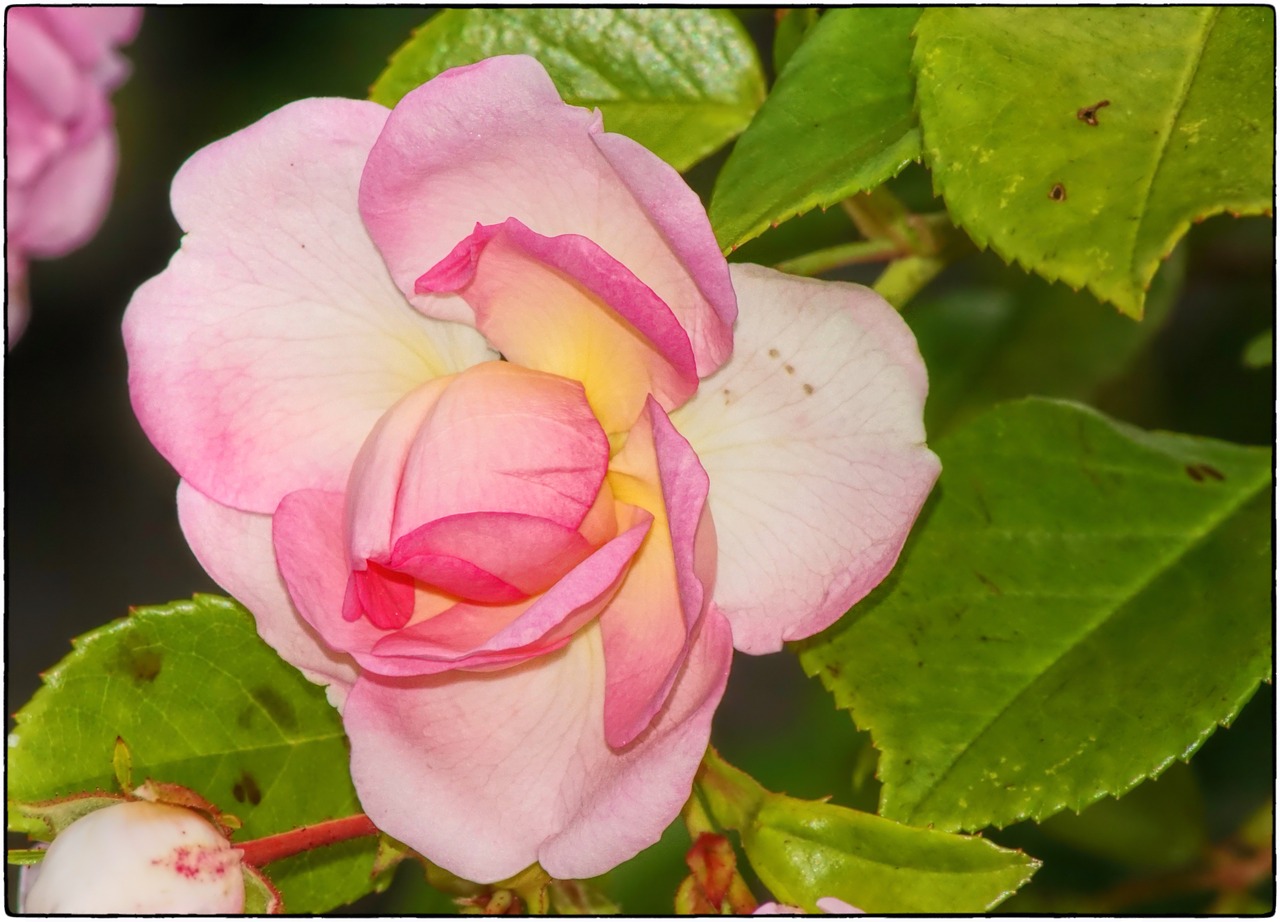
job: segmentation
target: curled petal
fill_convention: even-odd
[[[244,510],[271,513],[285,493],[300,487],[340,491],[365,436],[388,408],[426,379],[460,370],[491,355],[474,329],[430,321],[407,308],[361,224],[356,205],[357,184],[369,150],[386,119],[386,109],[371,103],[337,99],[314,99],[294,103],[192,156],[175,179],[171,196],[175,215],[188,236],[167,269],[136,291],[124,324],[133,406],[150,439],[187,480],[211,498]]]
[[[272,522],[270,516],[239,511],[211,500],[184,481],[178,487],[178,512],[183,533],[201,565],[218,584],[254,614],[259,634],[278,654],[314,682],[329,686],[330,701],[341,698],[356,678],[356,665],[349,657],[332,649],[295,609],[276,563],[272,545]]]
[[[470,369],[451,382],[414,438],[399,487],[393,531],[397,538],[428,522],[445,517],[482,511],[507,512],[542,518],[571,529],[577,529],[597,499],[608,461],[608,440],[588,405],[580,383],[503,362],[489,362]]]
[[[437,519],[402,537],[394,547],[390,563],[391,567],[456,596],[478,602],[510,603],[544,591],[594,550],[579,531],[540,517],[516,513],[478,512]]]
[[[437,520],[485,512],[506,513],[542,519],[568,530],[577,530],[597,502],[608,458],[608,443],[577,382],[501,362],[487,362],[447,379],[434,379],[403,398],[376,425],[354,462],[349,483],[346,529],[353,567],[362,567],[366,558],[385,562],[398,542]]]
[[[533,232],[514,218],[499,225],[481,226],[416,282],[418,292],[458,292],[474,310],[477,329],[511,362],[582,381],[591,406],[607,432],[625,431],[638,414],[648,394],[653,394],[667,410],[682,404],[696,390],[698,381],[688,335],[665,303],[625,267],[587,238],[571,235],[547,238]]]
[[[453,873],[478,882],[496,882],[538,861],[555,878],[587,878],[603,873],[655,841],[689,795],[694,774],[708,743],[711,716],[724,688],[731,652],[728,628],[714,613],[704,623],[666,707],[648,730],[623,752],[608,748],[603,736],[604,661],[598,630],[588,627],[561,651],[503,671],[403,679],[363,675],[349,697],[343,714],[352,746],[352,775],[363,807],[377,825]]]
[[[902,318],[880,297],[862,286],[800,279],[754,265],[734,266],[734,281],[742,306],[734,356],[672,420],[696,450],[711,479],[710,505],[719,540],[719,564],[714,602],[732,624],[736,648],[749,653],[766,653],[825,628],[881,581],[894,564],[910,528],[939,472],[938,458],[925,447],[922,415],[928,380],[914,340]]]
[[[690,336],[699,374],[707,375],[728,355],[735,304],[727,269],[698,198],[673,169],[632,141],[602,132],[599,113],[565,105],[542,66],[530,56],[502,56],[448,71],[408,94],[394,109],[369,159],[360,194],[361,213],[396,282],[413,303],[431,316],[467,321],[473,316],[461,299],[415,294],[415,282],[425,269],[439,262],[480,223],[492,226],[513,217],[544,237],[572,234],[588,238],[632,272],[668,305]]]
[[[569,572],[545,593],[524,603],[500,607],[460,603],[439,614],[385,637],[374,646],[369,656],[356,656],[364,667],[383,675],[424,675],[455,668],[480,669],[520,662],[559,648],[576,632],[598,616],[611,601],[650,527],[651,516],[642,510],[621,507],[626,523],[620,534]]]
[[[332,649],[354,654],[369,650],[386,632],[376,621],[392,626],[406,622],[401,613],[405,603],[392,587],[357,585],[378,580],[378,571],[353,580],[343,539],[343,494],[314,490],[300,490],[286,495],[270,520],[270,534],[280,575],[297,612]],[[418,608],[415,596],[413,610]]]
[[[617,499],[652,511],[655,523],[621,589],[602,616],[600,624],[606,665],[605,734],[610,746],[624,747],[643,731],[666,700],[711,593],[715,577],[716,538],[706,506],[708,477],[688,443],[677,432],[652,398],[610,467],[609,482]]]
[[[357,617],[343,617],[352,611],[352,585],[342,535],[343,498],[341,494],[306,490],[287,495],[271,520],[273,543],[281,577],[296,610],[331,649],[348,652],[365,671],[392,676],[432,674],[462,668],[488,668],[519,662],[562,646],[571,634],[596,617],[611,598],[650,527],[650,514],[620,504],[623,532],[572,569],[544,594],[510,605],[469,604],[417,585],[407,619],[405,604],[393,585],[376,587],[394,597],[374,613],[361,609]],[[377,568],[368,580],[385,576]],[[384,604],[365,598],[359,604]]]

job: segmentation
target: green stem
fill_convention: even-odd
[[[878,293],[897,309],[901,310],[911,299],[945,268],[950,260],[939,256],[910,256],[893,261],[888,265],[872,287]]]
[[[753,778],[721,759],[713,747],[709,747],[695,779],[695,799],[701,797],[699,805],[711,826],[710,831],[719,831],[719,826],[741,830],[750,825],[768,794]]]
[[[244,863],[259,867],[302,852],[351,839],[380,834],[379,830],[364,813],[301,827],[293,830],[240,843],[233,843],[234,847],[242,852]]]
[[[779,270],[793,275],[813,276],[845,266],[894,259],[904,254],[900,246],[892,240],[878,239],[874,240],[862,240],[830,247],[780,262],[775,266]]]

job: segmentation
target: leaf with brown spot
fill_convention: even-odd
[[[199,796],[198,808],[234,812],[243,822],[233,841],[256,838],[322,820],[361,812],[348,772],[348,754],[341,722],[322,690],[284,662],[257,635],[251,615],[231,600],[199,595],[194,600],[134,609],[131,615],[79,637],[71,653],[45,674],[44,685],[17,714],[8,755],[7,791],[12,801],[42,801],[78,792],[114,788],[113,756],[118,736],[128,741],[132,776],[147,778],[153,797],[183,797],[177,784]],[[377,843],[370,837],[283,860],[272,865],[272,878],[292,912],[324,912],[385,885],[388,878],[370,879]],[[138,679],[138,664],[148,665],[149,680]],[[10,822],[21,825],[22,817],[11,812]]]
[[[919,16],[913,57],[917,102],[925,159],[952,218],[978,243],[1046,278],[1089,290],[1133,318],[1142,317],[1147,289],[1158,266],[1195,220],[1223,212],[1239,215],[1269,214],[1273,193],[1272,170],[1275,12],[1270,7],[930,7]]]

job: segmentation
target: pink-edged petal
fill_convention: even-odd
[[[302,490],[286,495],[271,518],[270,537],[280,575],[297,612],[332,649],[353,653],[367,651],[387,632],[365,617],[347,618],[353,604],[363,605],[372,592],[356,602],[348,602],[350,568],[343,539],[343,498],[342,494],[313,490]],[[377,614],[386,617],[386,610],[379,609]]]
[[[583,382],[589,403],[607,432],[625,431],[638,414],[647,396],[652,393],[665,409],[681,405],[699,384],[688,337],[673,313],[652,290],[589,239],[578,236],[543,237],[512,218],[500,225],[480,226],[416,282],[418,292],[458,292],[474,310],[477,329],[511,362]]]
[[[254,615],[259,634],[281,657],[299,669],[310,681],[329,686],[329,700],[337,706],[358,674],[352,659],[332,649],[299,615],[292,602],[276,564],[272,547],[271,516],[240,511],[212,501],[184,481],[180,483],[177,495],[179,519],[184,534],[198,561],[215,581]]]
[[[184,477],[212,498],[251,511],[272,512],[285,493],[302,487],[340,491],[363,440],[387,408],[424,381],[467,367],[492,355],[474,329],[431,321],[410,309],[390,279],[359,218],[355,195],[365,159],[388,113],[375,103],[315,98],[288,105],[247,128],[198,152],[181,168],[171,191],[174,213],[188,235],[167,270],[138,289],[126,314],[124,328],[134,409],[151,440]]]
[[[884,578],[896,560],[910,528],[939,473],[939,459],[926,447],[922,416],[927,387],[926,373],[911,331],[889,304],[864,286],[802,279],[752,265],[735,265],[733,275],[741,306],[734,357],[672,419],[696,450],[711,480],[709,502],[719,538],[719,565],[714,603],[732,623],[736,648],[748,653],[768,653],[829,626]]]
[[[406,395],[381,417],[370,432],[354,461],[348,480],[344,530],[352,568],[362,567],[365,560],[386,557],[394,543],[393,526],[403,473],[420,428],[454,377],[446,376],[428,381]]]
[[[412,618],[416,601],[414,578],[372,562],[367,562],[364,568],[354,570],[349,574],[342,607],[344,621],[353,622],[366,617],[375,627],[386,630],[403,628]]]
[[[618,500],[651,510],[655,517],[654,527],[617,595],[600,620],[607,670],[607,685],[604,714],[606,738],[611,746],[624,747],[645,730],[665,701],[680,670],[691,637],[709,599],[715,578],[716,536],[706,506],[708,479],[697,457],[651,398],[622,450],[611,462],[609,481]]]
[[[477,512],[436,519],[400,538],[393,549],[390,566],[453,595],[479,602],[512,602],[544,591],[594,550],[579,531],[544,518],[516,513]]]
[[[668,245],[679,255],[710,309],[686,310],[677,312],[695,348],[698,376],[707,377],[729,358],[733,347],[733,328],[738,313],[736,296],[723,254],[708,231],[710,225],[704,206],[675,170],[636,141],[621,134],[601,133],[592,137],[594,143],[632,193]]]
[[[706,375],[727,355],[735,302],[726,267],[698,198],[674,170],[639,145],[603,133],[599,113],[564,105],[543,67],[530,56],[503,56],[447,71],[407,95],[395,108],[369,159],[361,189],[361,212],[399,287],[424,313],[448,319],[469,320],[472,313],[460,299],[413,293],[417,277],[444,258],[479,224],[497,224],[513,217],[543,236],[574,234],[588,238],[630,270],[667,304],[690,335],[699,373]]]
[[[580,383],[504,362],[490,362],[469,369],[450,383],[416,434],[400,484],[392,533],[398,537],[437,518],[480,511],[514,512],[543,518],[576,529],[596,501],[608,460],[608,440],[587,403]]]
[[[562,646],[570,636],[594,619],[609,604],[651,526],[652,516],[643,510],[621,506],[622,532],[559,580],[549,591],[527,602],[503,607],[459,604],[442,613],[382,638],[367,656],[357,656],[364,668],[385,675],[424,675],[455,668],[482,669],[523,660]]]
[[[347,701],[343,716],[352,747],[351,772],[363,807],[378,826],[453,873],[481,883],[501,880],[537,861],[555,878],[588,878],[603,873],[655,842],[689,796],[693,776],[708,743],[711,716],[723,692],[731,654],[730,632],[714,612],[705,620],[668,704],[649,730],[624,751],[610,750],[603,737],[604,659],[598,630],[588,627],[562,650],[503,671],[403,679],[362,676]]]

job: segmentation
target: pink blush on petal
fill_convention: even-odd
[[[404,627],[412,618],[415,598],[413,578],[370,561],[364,570],[353,570],[349,577],[343,604],[343,618],[348,621],[354,621],[363,616],[376,626],[385,630],[394,630]]]

